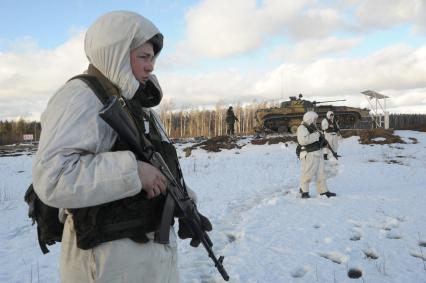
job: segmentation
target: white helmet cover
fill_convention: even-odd
[[[312,111],[309,111],[305,113],[303,117],[303,122],[309,125],[315,123],[317,118],[318,118],[318,114]]]

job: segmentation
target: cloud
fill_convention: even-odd
[[[340,12],[334,9],[329,8],[327,9],[310,9],[302,13],[298,16],[293,18],[289,25],[289,32],[290,36],[296,39],[319,38],[325,37],[338,30],[345,26],[345,22]]]
[[[308,33],[308,27],[299,24],[304,18],[319,19],[317,18],[325,19],[330,12],[315,12],[314,10],[308,11],[302,20],[298,15],[304,8],[308,4],[314,2],[310,0],[288,1],[269,0],[258,3],[254,0],[204,0],[187,12],[186,17],[187,26],[185,39],[177,45],[178,53],[182,53],[213,58],[221,58],[233,55],[246,53],[255,50],[265,43],[270,36],[282,36],[292,23],[297,28],[297,32],[292,34],[303,33]],[[321,23],[315,23],[317,28],[322,27]]]
[[[0,53],[0,119],[14,118],[18,116],[30,119],[39,119],[40,114],[45,107],[48,99],[54,93],[56,89],[72,76],[83,72],[86,68],[88,63],[83,50],[84,33],[81,32],[74,35],[70,40],[63,44],[52,50],[43,49],[39,48],[35,41],[30,38],[26,38],[21,42],[16,42],[9,47],[14,47],[9,52]]]
[[[339,34],[381,29],[388,29],[400,24],[410,24],[413,33],[426,33],[426,2],[422,0],[352,0],[320,2],[312,0],[289,1],[269,0],[260,1],[252,0],[203,0],[188,10],[186,14],[186,27],[185,38],[176,45],[176,53],[171,56],[176,64],[187,64],[189,60],[193,62],[195,58],[210,58],[217,59],[250,53],[268,46],[272,41],[286,38],[293,44],[298,44],[302,41],[313,40],[321,40],[335,37]]]
[[[338,96],[344,94],[348,94],[359,95],[360,91],[367,89],[381,90],[386,89],[402,90],[407,89],[422,88],[426,86],[426,45],[420,48],[414,49],[404,45],[395,45],[381,50],[364,58],[350,58],[320,59],[314,62],[307,64],[284,64],[278,69],[271,72],[262,80],[257,83],[258,94],[276,93],[282,83],[286,92],[293,95],[300,92],[312,95],[325,96]],[[282,80],[278,79],[282,75]]]
[[[367,0],[356,1],[356,17],[359,23],[364,29],[389,28],[398,24],[409,23],[413,24],[413,31],[418,32],[422,32],[426,31],[426,2],[423,0],[377,0],[373,1]]]
[[[361,38],[355,38],[341,39],[334,37],[327,37],[329,38],[321,39],[309,40],[301,41],[289,47],[287,45],[278,47],[271,52],[271,57],[275,60],[288,61],[292,61],[305,62],[309,60],[313,60],[325,55],[335,55],[349,50],[357,46],[361,42]]]
[[[259,73],[245,73],[236,69],[193,76],[189,75],[163,74],[161,76],[165,95],[177,102],[177,105],[185,105],[189,103],[193,105],[213,105],[221,99],[227,103],[239,102],[249,102],[253,100],[282,99],[302,93],[308,98],[316,100],[347,99],[347,105],[358,107],[365,107],[369,106],[360,91],[371,89],[387,95],[399,97],[412,94],[409,100],[399,106],[399,98],[392,102],[393,111],[403,112],[411,107],[425,113],[425,107],[421,108],[426,98],[426,45],[415,49],[401,44],[388,47],[362,58],[346,58],[320,59],[306,63],[298,63],[294,62],[286,63],[265,74]]]
[[[201,105],[208,106],[215,105],[220,99],[228,103],[240,100],[244,96],[250,96],[250,87],[252,79],[249,75],[245,75],[236,70],[229,69],[216,72],[193,75],[185,75],[177,73],[164,73],[160,75],[162,87],[166,98],[173,99],[178,107],[189,105]]]
[[[410,113],[417,114],[426,114],[426,87],[421,88],[398,90],[391,89],[387,90],[383,90],[383,93],[390,97],[387,101],[387,109],[392,113],[399,113],[406,114]]]

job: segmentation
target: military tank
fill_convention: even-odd
[[[299,97],[291,96],[289,101],[281,102],[280,107],[275,107],[262,109],[258,109],[255,114],[256,125],[254,129],[256,133],[267,132],[271,132],[286,133],[284,132],[296,133],[298,127],[301,123],[303,119],[303,115],[308,111],[315,111],[319,117],[316,123],[321,123],[322,119],[325,118],[328,111],[333,111],[341,129],[347,129],[354,128],[357,122],[364,120],[368,120],[370,110],[366,109],[345,106],[323,105],[318,104],[342,101],[346,100],[315,101],[311,101],[303,99],[303,95],[299,93]]]

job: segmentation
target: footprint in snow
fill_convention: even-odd
[[[415,252],[410,252],[410,255],[416,258],[418,258],[425,262],[426,262],[426,256],[424,254]]]
[[[331,261],[338,264],[342,264],[342,263],[347,261],[348,257],[338,252],[334,252],[336,251],[332,252],[319,252],[318,255]]]
[[[386,234],[386,238],[389,239],[401,239],[403,238],[401,234],[399,232],[395,231],[388,231]]]
[[[351,241],[359,241],[361,239],[362,235],[362,228],[361,230],[358,226],[353,228],[352,227],[352,232],[350,238]]]
[[[230,243],[234,242],[236,240],[236,236],[235,236],[231,234],[226,234],[227,238],[229,242]]]
[[[372,248],[366,248],[368,249],[364,249],[363,252],[366,257],[366,258],[375,260],[379,258],[379,256],[376,250]]]
[[[308,272],[308,268],[304,267],[300,267],[296,269],[291,272],[291,276],[294,278],[300,278],[304,277],[307,272]]]
[[[347,264],[348,271],[347,274],[349,278],[353,279],[360,278],[362,275],[362,264],[363,254],[360,250],[356,249],[354,250],[350,250],[349,253],[349,258]]]
[[[383,230],[389,231],[393,229],[397,228],[401,225],[399,224],[404,221],[404,217],[387,217],[384,222],[384,223],[381,228]]]
[[[350,268],[348,271],[348,277],[352,279],[356,279],[361,277],[362,275],[362,269],[358,268]]]
[[[353,241],[359,241],[361,238],[361,234],[358,232],[353,233],[350,237],[350,240]]]

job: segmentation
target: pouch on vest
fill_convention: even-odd
[[[25,194],[24,198],[25,202],[29,205],[28,216],[33,221],[33,225],[37,222],[37,229],[38,241],[41,249],[44,254],[48,253],[47,245],[52,245],[56,243],[61,241],[62,237],[63,230],[64,224],[59,221],[59,209],[47,205],[42,202],[37,195],[33,187],[31,183]]]

